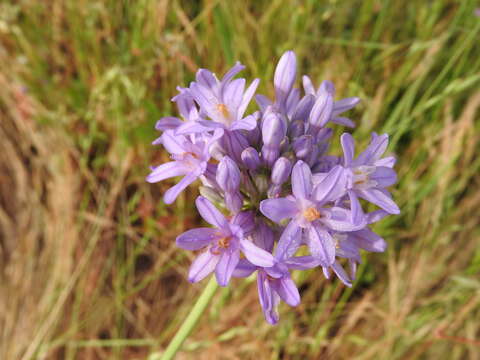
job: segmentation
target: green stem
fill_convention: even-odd
[[[200,318],[215,292],[218,287],[215,276],[212,276],[205,288],[188,315],[161,357],[160,360],[172,360],[181,346],[186,339],[188,337]]]

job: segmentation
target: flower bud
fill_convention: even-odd
[[[310,124],[312,125],[313,129],[318,128],[324,127],[330,119],[332,114],[334,101],[333,100],[333,93],[329,91],[332,91],[331,86],[327,85],[323,85],[327,82],[322,82],[321,89],[320,87],[319,93],[310,113],[309,120]]]
[[[262,126],[262,139],[264,144],[262,148],[262,156],[264,160],[268,166],[272,166],[275,161],[280,155],[280,143],[285,139],[287,129],[286,124],[286,119],[281,118],[279,114],[273,112],[268,108],[264,116]]]
[[[286,135],[286,122],[277,114],[270,111],[266,113],[263,120],[262,127],[262,138],[264,145],[274,147],[278,146]]]
[[[240,184],[240,172],[237,166],[233,160],[229,156],[224,156],[218,165],[216,180],[221,189],[227,192],[234,192],[238,191]]]
[[[284,157],[280,157],[274,164],[271,175],[271,179],[272,183],[276,185],[280,185],[287,181],[290,175],[292,167],[292,165],[291,161]]]
[[[261,165],[261,161],[258,153],[257,150],[251,147],[248,147],[242,152],[241,157],[242,160],[244,165],[250,170],[255,170]]]
[[[281,57],[275,71],[274,78],[274,85],[275,91],[276,101],[280,106],[284,106],[284,104],[292,88],[295,81],[296,73],[296,57],[294,51],[287,51]]]

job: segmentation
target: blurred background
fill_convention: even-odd
[[[222,74],[238,59],[248,67],[242,76],[262,78],[259,93],[273,96],[273,69],[280,55],[290,48],[297,53],[301,75],[307,73],[318,83],[325,78],[336,84],[338,97],[360,96],[363,103],[348,115],[358,124],[352,135],[365,146],[372,130],[391,134],[390,151],[398,156],[399,183],[392,192],[403,214],[385,219],[374,228],[390,244],[386,253],[366,255],[354,288],[345,288],[338,279],[327,281],[318,269],[295,275],[301,286],[302,304],[294,310],[282,303],[280,324],[274,328],[264,321],[253,280],[236,279],[229,288],[219,290],[177,359],[480,359],[480,216],[480,89],[480,17],[475,14],[475,0],[250,1],[108,0],[0,0],[0,359],[158,359],[207,282],[191,285],[185,279],[193,254],[176,248],[173,240],[179,233],[201,222],[192,204],[198,192],[194,185],[171,206],[164,205],[160,196],[173,182],[146,184],[149,166],[167,160],[163,150],[150,144],[157,136],[153,125],[162,116],[176,114],[170,101],[177,85],[187,86],[200,66]]]

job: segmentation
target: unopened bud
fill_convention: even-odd
[[[258,153],[257,150],[251,147],[248,147],[242,152],[241,157],[242,160],[244,165],[250,170],[255,170],[261,165],[261,161]]]
[[[240,184],[240,172],[237,166],[233,160],[227,156],[224,156],[218,165],[216,180],[221,189],[227,192],[234,192],[238,191]]]
[[[264,145],[272,147],[276,147],[279,145],[286,135],[286,122],[277,114],[273,112],[267,112],[263,120],[262,129],[262,138]]]
[[[276,100],[281,106],[283,106],[292,88],[295,81],[296,73],[296,57],[294,51],[287,51],[281,57],[275,71],[274,78],[274,84]]]
[[[316,100],[314,104],[310,113],[309,121],[313,129],[320,128],[326,125],[330,119],[333,111],[333,106],[334,102],[333,99],[333,95],[331,87],[327,82],[323,82],[321,86]]]
[[[280,157],[274,164],[271,175],[271,179],[272,183],[276,185],[280,185],[287,181],[290,175],[292,167],[292,165],[291,161],[284,157]]]

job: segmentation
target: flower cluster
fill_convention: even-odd
[[[146,181],[156,182],[173,177],[184,177],[164,194],[164,203],[171,204],[183,190],[197,179],[203,182],[195,205],[203,219],[212,226],[192,229],[177,237],[176,242],[180,248],[199,252],[190,268],[188,277],[191,282],[197,282],[214,272],[219,286],[227,286],[232,277],[246,277],[256,272],[259,298],[266,320],[273,325],[279,320],[277,309],[280,299],[293,307],[300,303],[299,292],[291,276],[291,271],[321,267],[326,278],[333,272],[346,286],[351,286],[361,259],[360,250],[384,252],[386,242],[368,227],[389,214],[399,214],[399,209],[386,189],[396,182],[395,157],[382,157],[388,145],[388,135],[372,134],[371,142],[364,151],[355,156],[354,141],[350,134],[344,132],[340,139],[343,155],[335,156],[328,153],[333,130],[329,127],[332,123],[354,128],[354,122],[340,115],[360,102],[356,97],[335,100],[335,88],[331,82],[323,81],[317,89],[307,75],[302,78],[304,94],[296,86],[296,55],[288,50],[280,59],[274,74],[275,101],[259,94],[254,96],[260,111],[245,113],[260,83],[257,78],[246,88],[246,79],[234,77],[245,67],[238,63],[219,80],[212,72],[201,68],[188,88],[178,88],[179,92],[173,99],[182,118],[166,117],[158,121],[155,128],[163,133],[153,144],[162,144],[171,155],[171,161],[154,168]],[[374,212],[364,212],[366,201],[379,207]],[[348,271],[343,268],[348,263]]]

